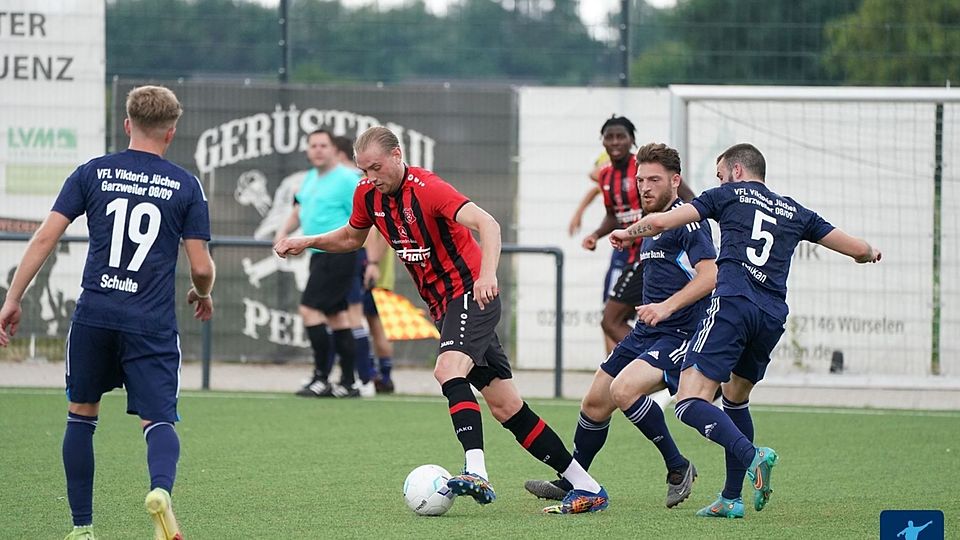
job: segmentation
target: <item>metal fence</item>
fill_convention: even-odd
[[[563,282],[564,258],[562,250],[553,246],[524,246],[512,244],[503,244],[501,250],[504,254],[539,254],[553,257],[555,265],[555,289],[554,308],[556,313],[563,313]],[[214,330],[217,318],[200,324],[199,334],[200,340],[200,359],[202,363],[202,389],[210,389],[211,367],[218,341],[236,337],[236,332],[221,332],[218,338]],[[223,248],[256,248],[268,251],[272,246],[272,242],[241,237],[217,237],[207,243],[212,256]],[[563,349],[563,327],[558,323],[555,327],[554,342],[554,397],[562,397]],[[0,232],[0,242],[13,242],[26,243],[32,236],[28,234]],[[38,319],[39,312],[24,314],[23,327],[39,326],[44,322]],[[60,241],[61,245],[80,243],[87,244],[88,238],[81,236],[63,236]],[[60,328],[53,339],[54,347],[62,348],[62,341],[65,336],[65,328]],[[35,338],[27,338],[20,336],[20,341],[27,340],[30,354],[35,353]],[[184,271],[178,271],[178,282],[187,278]],[[511,328],[510,321],[502,321],[500,328]],[[287,359],[292,358],[292,353],[287,348]],[[181,329],[181,334],[192,332],[189,330]],[[70,270],[79,274],[79,267]],[[229,359],[230,353],[219,358]],[[510,298],[506,298],[504,304],[510,304]],[[64,313],[64,318],[69,318],[70,313]],[[514,313],[511,309],[505,313]],[[506,343],[507,348],[512,346]]]

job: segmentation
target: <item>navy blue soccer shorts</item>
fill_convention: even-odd
[[[682,369],[694,367],[710,379],[719,382],[728,382],[731,372],[755,384],[763,378],[770,360],[771,353],[785,330],[783,322],[767,314],[746,297],[734,296],[714,296],[690,343]]]
[[[365,316],[379,316],[379,314],[375,299],[370,289],[365,289],[363,297],[363,311]]]
[[[150,422],[178,422],[177,404],[180,386],[181,351],[178,334],[174,333],[166,337],[158,337],[96,327],[73,321],[67,334],[65,363],[66,375],[66,393],[68,401],[75,403],[98,403],[103,394],[124,386],[127,391],[127,412]]]
[[[496,297],[481,310],[471,293],[448,300],[444,317],[435,323],[441,334],[439,353],[455,350],[467,354],[475,364],[467,376],[468,381],[480,391],[496,378],[507,380],[512,378],[512,370],[495,330],[500,318],[501,310],[500,296]]]
[[[605,372],[614,378],[634,360],[642,360],[654,367],[663,371],[664,375],[664,382],[671,395],[677,393],[680,371],[688,341],[682,337],[668,334],[656,334],[640,335],[634,331],[627,335],[615,348],[599,367]]]
[[[356,252],[355,271],[353,279],[350,282],[350,287],[347,294],[347,300],[348,304],[357,304],[365,301],[365,296],[366,290],[363,283],[363,279],[367,263],[367,257],[365,248],[362,248]]]

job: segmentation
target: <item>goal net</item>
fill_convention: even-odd
[[[684,177],[697,191],[715,186],[715,157],[735,142],[750,142],[762,150],[767,162],[766,180],[771,190],[791,197],[853,235],[863,237],[884,252],[882,264],[863,267],[818,245],[802,243],[796,251],[788,284],[790,312],[785,333],[774,353],[769,373],[779,375],[838,372],[874,376],[960,375],[960,225],[960,175],[960,139],[956,136],[960,110],[960,91],[943,89],[735,87],[671,86],[671,139],[680,151],[685,166]]]

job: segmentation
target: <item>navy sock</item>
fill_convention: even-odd
[[[448,399],[449,409],[456,435],[465,452],[474,449],[483,449],[483,443],[482,422],[479,404],[471,389],[468,379],[462,377],[458,377],[449,380],[442,385],[442,393]]]
[[[728,499],[735,499],[741,497],[743,483],[746,473],[746,469],[732,453],[726,452],[725,458],[726,468],[726,481],[721,496]],[[754,438],[754,428],[749,408],[749,400],[742,403],[735,403],[723,398],[722,402],[725,412],[746,438],[752,442]]]
[[[370,354],[370,346],[369,333],[367,329],[363,326],[351,330],[355,343],[355,348],[356,370],[361,382],[365,384],[374,378],[376,374],[376,370],[373,364],[373,360]]]
[[[558,435],[524,402],[520,410],[502,424],[507,429],[513,433],[516,439],[530,454],[551,467],[559,474],[564,473],[571,464],[573,458],[567,450]]]
[[[93,438],[98,420],[97,416],[85,416],[68,412],[67,421],[62,447],[62,455],[67,487],[67,493],[74,526],[92,525],[93,488],[95,464],[93,442]]]
[[[699,398],[688,398],[679,402],[676,407],[676,416],[684,423],[696,429],[707,438],[722,446],[746,468],[752,462],[756,450],[752,443],[737,427],[728,415],[712,404]]]
[[[147,458],[148,468],[151,480],[151,489],[158,488],[164,488],[168,493],[172,493],[180,451],[179,438],[172,423],[164,422],[154,422],[144,428],[144,435],[147,445]]]
[[[591,419],[581,410],[574,438],[574,450],[573,457],[580,463],[584,470],[588,470],[597,454],[603,446],[608,434],[610,418],[602,422],[598,422]]]
[[[382,380],[386,381],[390,380],[392,368],[393,366],[391,357],[387,356],[385,357],[381,357],[378,359],[380,376]]]
[[[633,404],[623,412],[627,419],[637,427],[647,438],[653,442],[662,455],[668,471],[683,468],[688,462],[681,454],[668,430],[663,413],[658,404],[644,394]]]
[[[341,376],[340,381],[340,385],[346,388],[352,387],[355,381],[354,373],[356,361],[356,343],[351,329],[341,329],[333,331],[333,338],[336,351],[340,358]]]
[[[329,356],[332,350],[329,333],[325,324],[310,326],[305,328],[308,337],[312,347],[315,370],[315,376],[326,381],[330,373],[329,360]]]

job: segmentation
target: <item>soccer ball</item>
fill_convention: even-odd
[[[418,515],[437,516],[444,514],[453,504],[455,496],[447,486],[447,481],[451,478],[451,474],[445,469],[437,465],[430,464],[417,467],[406,477],[403,488],[404,499],[408,507]]]

